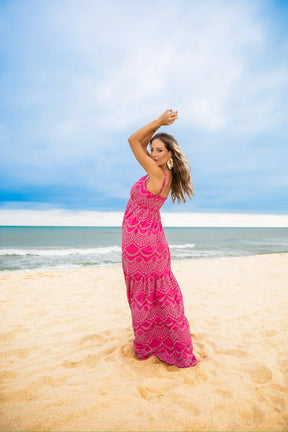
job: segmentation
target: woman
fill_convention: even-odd
[[[195,365],[198,359],[194,356],[189,324],[184,314],[183,298],[178,284],[171,270],[170,252],[161,223],[160,209],[165,202],[170,192],[173,202],[176,200],[185,202],[185,196],[192,197],[193,193],[190,176],[189,165],[177,141],[170,135],[164,133],[154,134],[161,126],[172,124],[177,118],[177,111],[167,110],[157,119],[136,131],[128,140],[135,157],[148,174],[133,185],[131,193],[124,216],[122,228],[122,263],[135,338],[134,343],[134,351],[138,359],[146,359],[152,355],[169,364],[184,368]],[[150,141],[150,154],[146,149]]]

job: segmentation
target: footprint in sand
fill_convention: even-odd
[[[96,333],[87,335],[81,338],[79,342],[81,345],[85,344],[89,344],[99,346],[103,345],[106,343],[115,339],[115,335],[113,331],[108,329],[106,330],[105,330],[100,333]]]
[[[155,382],[155,384],[149,385],[145,384],[137,386],[137,389],[142,399],[149,401],[158,401],[165,397],[169,394],[169,391],[173,390],[174,392],[175,386],[175,382],[171,382],[169,379],[169,382],[163,383],[163,385],[157,381],[157,386]],[[175,403],[183,408],[188,411],[190,415],[197,416],[201,414],[201,410],[195,406],[195,403],[191,402],[179,394],[177,394],[176,402]],[[185,383],[186,385],[186,380]]]
[[[111,336],[112,332],[113,331],[108,329],[102,332],[102,334],[106,336]]]
[[[70,369],[78,367],[81,363],[82,362],[75,362],[77,361],[72,362],[72,361],[67,360],[62,363],[62,367],[67,368],[65,369]]]
[[[131,340],[131,343],[125,345],[121,347],[120,352],[121,350],[122,355],[126,358],[135,359],[136,357],[134,353],[132,342]]]
[[[241,418],[245,419],[248,424],[258,424],[264,420],[265,418],[265,411],[261,409],[254,404],[249,405],[251,406],[246,406],[242,407],[240,404],[238,413],[241,417]]]
[[[229,349],[231,350],[226,350],[216,351],[216,353],[221,354],[233,356],[238,357],[245,358],[249,357],[247,353],[245,351],[238,349]]]
[[[272,337],[277,335],[278,333],[279,332],[273,329],[269,329],[271,330],[266,330],[261,332],[261,334],[265,337]]]
[[[281,392],[285,394],[286,396],[287,392],[287,387],[285,387],[279,384],[273,384],[272,382],[271,387],[271,388],[277,391],[277,392]]]
[[[208,380],[209,379],[209,375],[205,370],[201,370],[200,368],[196,370],[198,371],[197,372],[194,377],[194,373],[192,376],[193,377],[185,376],[185,385],[192,387],[197,386],[200,382],[204,382]],[[179,368],[174,368],[177,369]]]
[[[175,384],[175,383],[170,380],[162,381],[159,385],[158,379],[155,381],[153,377],[150,381],[150,379],[145,381],[142,385],[137,385],[137,389],[141,397],[142,398],[148,401],[160,400],[161,398],[165,397],[170,390],[174,390]]]
[[[7,381],[7,382],[15,380],[15,379],[17,376],[17,375],[14,371],[8,370],[4,370],[0,372],[0,382],[4,382]]]
[[[106,361],[114,358],[115,357],[110,355],[116,351],[118,347],[111,347],[94,354],[90,354],[82,359],[77,361],[74,361],[66,360],[61,364],[63,368],[70,369],[76,368],[82,366],[87,366],[93,368],[97,366],[98,362],[104,359]]]
[[[286,411],[286,400],[278,396],[270,395],[268,395],[272,403],[275,410],[282,413]]]
[[[20,335],[23,333],[29,332],[27,331],[29,330],[22,328],[17,328],[4,333],[0,334],[0,341],[4,342],[7,341],[11,341],[11,339]]]
[[[260,409],[259,407],[254,406],[252,415],[253,423],[257,423],[256,424],[264,420],[265,418],[265,411]]]
[[[62,367],[69,369],[78,368],[76,367],[84,366],[95,367],[99,361],[101,357],[101,355],[88,355],[88,356],[81,360],[77,361],[71,361],[67,360],[62,363]]]
[[[0,353],[0,358],[2,359],[6,359],[15,356],[21,359],[25,359],[26,358],[31,354],[30,349],[22,348],[17,349],[8,351],[7,351]]]
[[[136,412],[136,416],[139,418],[143,418],[144,420],[144,418],[150,421],[155,421],[156,417],[151,413],[150,413],[145,410],[140,410]]]
[[[144,386],[138,386],[138,391],[141,397],[142,398],[148,401],[159,400],[164,396],[164,392],[158,389],[146,387]]]
[[[254,382],[258,384],[265,384],[271,380],[272,378],[272,374],[271,370],[266,367],[267,366],[262,366],[262,367],[251,369],[247,371],[251,377]]]
[[[67,379],[67,377],[59,375],[55,377],[51,376],[43,376],[38,378],[37,381],[32,382],[29,384],[29,388],[34,391],[36,391],[41,390],[43,386],[46,386],[54,388],[58,388],[62,386],[65,382]]]
[[[182,399],[177,396],[177,400],[176,404],[179,405],[190,413],[190,415],[196,416],[200,415],[202,411],[192,403],[185,399]]]
[[[106,337],[101,334],[90,334],[92,335],[87,335],[80,340],[80,344],[85,344],[89,343],[97,346],[102,345],[107,342],[107,337]]]
[[[195,354],[198,360],[198,365],[199,365],[201,361],[205,360],[208,356],[210,360],[211,358],[211,354],[215,352],[217,352],[217,348],[218,348],[217,344],[210,339],[207,335],[206,333],[198,333],[197,335],[191,334],[194,348],[195,350]]]
[[[2,393],[0,397],[0,401],[3,402],[17,403],[18,402],[32,402],[37,400],[38,399],[38,395],[37,394],[25,389],[26,390],[20,390],[16,392],[10,392]]]
[[[233,393],[231,391],[227,390],[218,389],[213,392],[221,396],[225,399],[228,399],[233,398]]]
[[[93,349],[93,354],[86,356],[79,360],[66,360],[62,362],[61,366],[67,369],[71,369],[83,366],[95,367],[99,361],[103,360],[107,361],[111,361],[115,359],[115,352],[120,351],[124,357],[128,358],[133,357],[133,353],[131,351],[130,345],[132,346],[132,339],[131,343],[121,347],[119,341],[119,337],[115,337],[115,332],[109,329],[100,332],[86,335],[79,340],[78,344],[87,352],[87,350],[91,351]],[[122,332],[124,340],[130,340],[125,335],[131,331],[130,327],[121,332],[120,341],[122,338]],[[71,353],[71,357],[81,355],[81,350],[78,348]]]

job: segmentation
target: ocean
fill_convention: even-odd
[[[0,231],[0,272],[6,272],[50,270],[115,265],[121,265],[121,227],[51,227],[33,226],[13,227],[1,226]],[[170,249],[172,260],[181,260],[222,257],[230,257],[276,253],[288,253],[288,228],[196,228],[164,228],[166,236]]]

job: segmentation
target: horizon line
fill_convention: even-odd
[[[119,225],[0,225],[0,228],[105,228],[109,229],[114,228],[123,228]],[[288,226],[231,226],[195,226],[169,226],[163,225],[163,228],[170,228],[174,229],[178,228],[180,229],[195,228],[199,229],[200,228],[260,228],[258,229],[267,228],[280,228],[278,229],[288,228]]]
[[[25,209],[0,209],[0,226],[20,227],[29,226],[42,226],[51,227],[55,226],[64,227],[121,227],[124,214],[124,212],[111,211],[107,212],[78,210],[74,211],[63,209],[31,210]],[[192,227],[235,227],[260,227],[264,228],[273,227],[285,228],[288,227],[288,214],[240,213],[232,213],[224,212],[220,213],[212,212],[208,213],[202,212],[162,212],[161,217],[163,227],[181,227],[185,228]]]

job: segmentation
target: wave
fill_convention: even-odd
[[[120,246],[108,246],[110,247],[87,248],[69,248],[65,249],[61,248],[57,249],[38,249],[34,248],[29,249],[11,248],[4,248],[0,249],[0,256],[45,256],[49,257],[58,256],[83,255],[105,255],[113,253],[121,253],[122,250]],[[185,244],[181,245],[170,245],[170,249],[180,250],[194,248],[196,244]]]
[[[37,256],[58,256],[81,255],[100,255],[113,253],[117,253],[121,252],[121,248],[118,246],[111,246],[109,247],[88,248],[58,249],[14,249],[10,248],[4,249],[0,249],[0,256],[26,256],[30,255]]]
[[[169,248],[172,249],[190,249],[195,247],[195,244],[183,244],[181,245],[170,245]]]

